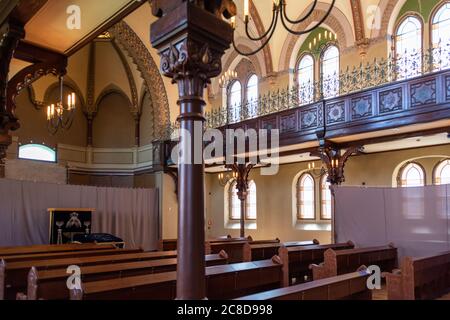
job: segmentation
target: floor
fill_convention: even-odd
[[[386,286],[384,283],[381,290],[374,290],[372,294],[372,300],[387,300],[387,295]],[[447,294],[436,300],[449,300],[450,302],[450,293],[448,294]]]

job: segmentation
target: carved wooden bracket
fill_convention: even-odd
[[[12,116],[11,130],[19,129],[19,124],[15,114],[16,105],[15,100],[18,94],[23,90],[42,77],[51,74],[60,76],[65,75],[68,61],[65,55],[49,50],[41,48],[25,42],[20,42],[14,55],[17,58],[28,62],[32,62],[33,64],[21,70],[9,81],[7,91],[6,112]]]
[[[245,164],[234,163],[234,164],[225,166],[227,169],[231,169],[233,172],[237,173],[236,184],[236,188],[238,191],[237,193],[238,197],[241,201],[245,201],[247,197],[248,189],[248,177],[251,171],[254,167],[255,165],[251,163]]]
[[[345,180],[344,171],[345,165],[349,157],[355,154],[360,154],[363,150],[363,146],[354,146],[347,148],[344,154],[342,154],[342,150],[339,146],[332,144],[328,144],[321,147],[315,152],[311,152],[311,156],[318,157],[322,160],[326,167],[328,176],[328,182],[332,185],[341,185]]]
[[[0,117],[0,129],[3,133],[8,134],[8,132],[14,125],[14,115],[7,111],[7,96],[8,76],[10,64],[20,40],[25,37],[25,32],[22,24],[10,21],[4,24],[0,28]]]

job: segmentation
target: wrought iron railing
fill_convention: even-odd
[[[436,47],[425,52],[407,52],[394,58],[391,56],[387,59],[376,59],[371,63],[361,64],[357,67],[349,68],[335,75],[316,82],[290,88],[281,89],[274,92],[269,92],[252,101],[248,101],[243,104],[214,109],[206,113],[206,128],[216,128],[277,112],[306,105],[320,101],[361,91],[397,81],[411,78],[450,68],[450,40],[445,45],[441,44]]]

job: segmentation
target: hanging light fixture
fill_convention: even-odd
[[[48,130],[51,134],[55,134],[60,129],[69,130],[73,122],[74,117],[76,108],[76,97],[74,92],[70,93],[67,97],[66,104],[63,98],[63,84],[64,86],[63,76],[60,76],[59,79],[60,91],[59,100],[57,103],[48,105],[47,110],[47,126]]]
[[[252,41],[263,41],[262,45],[254,51],[245,52],[239,49],[236,44],[233,37],[233,45],[235,50],[240,54],[244,56],[250,56],[258,53],[267,45],[273,36],[279,20],[285,29],[290,33],[298,36],[309,33],[317,28],[324,23],[331,13],[331,12],[334,7],[336,0],[333,0],[328,10],[322,18],[314,25],[303,30],[296,31],[288,26],[288,24],[297,25],[307,20],[314,12],[318,4],[319,0],[314,0],[310,7],[304,16],[296,20],[290,19],[287,14],[286,5],[287,0],[273,0],[273,14],[272,21],[267,31],[258,37],[250,36],[249,27],[249,0],[244,0],[244,15],[245,31],[248,38]],[[236,26],[236,20],[234,19],[230,22],[234,29]]]
[[[219,79],[219,85],[223,90],[223,88],[227,88],[232,81],[237,78],[237,72],[233,70],[227,70]]]
[[[222,187],[226,186],[229,182],[229,181],[233,179],[237,179],[238,175],[238,173],[237,172],[233,170],[233,171],[225,173],[219,173],[218,177],[219,183]]]

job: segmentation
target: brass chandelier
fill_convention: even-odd
[[[76,106],[76,97],[74,92],[70,93],[67,97],[66,104],[63,97],[63,89],[64,83],[63,76],[60,76],[59,79],[60,92],[59,93],[59,101],[55,104],[51,104],[47,106],[47,127],[49,132],[53,135],[57,133],[59,129],[69,130],[72,125],[75,114]]]
[[[239,49],[236,44],[233,37],[233,44],[234,48],[240,55],[249,56],[256,54],[262,50],[269,42],[273,36],[279,21],[280,21],[285,29],[290,33],[298,36],[309,33],[319,27],[330,16],[331,12],[334,7],[336,0],[333,0],[324,16],[315,24],[312,26],[303,30],[296,31],[287,24],[297,25],[307,20],[314,12],[318,4],[318,0],[313,1],[305,15],[296,20],[290,19],[287,14],[287,0],[273,0],[273,15],[271,23],[267,31],[257,37],[250,35],[249,28],[249,0],[244,0],[244,19],[246,36],[252,41],[257,41],[255,42],[263,41],[260,47],[253,51],[245,52]],[[230,21],[234,28],[237,24],[234,16]]]

